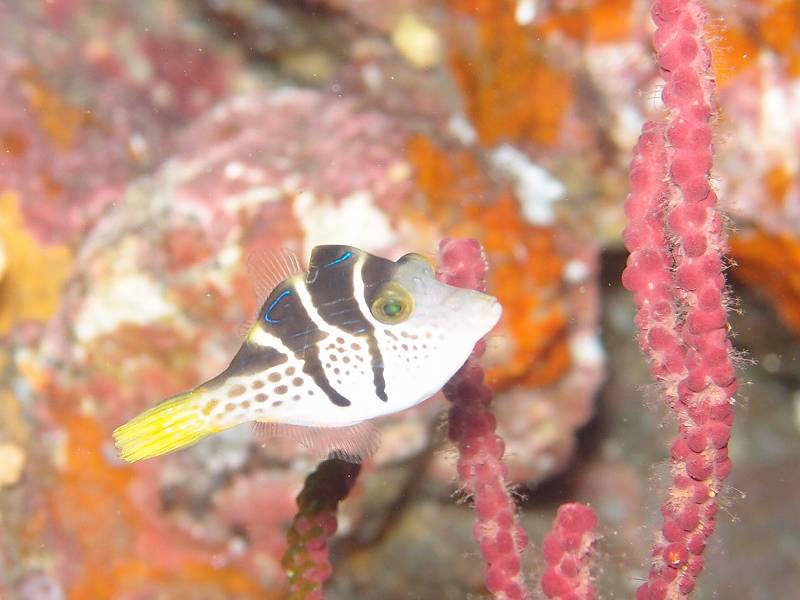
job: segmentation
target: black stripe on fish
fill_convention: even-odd
[[[399,265],[395,262],[365,253],[365,257],[361,270],[361,277],[364,289],[364,299],[367,307],[371,306],[382,285],[394,279]],[[373,331],[367,340],[370,354],[376,393],[384,401],[388,400],[385,390],[385,384],[383,360]]]
[[[275,289],[266,300],[259,315],[259,324],[264,330],[280,339],[282,343],[294,353],[297,359],[303,363],[303,372],[310,376],[319,389],[325,393],[331,401],[338,406],[348,406],[352,403],[332,387],[326,376],[319,358],[319,342],[328,337],[328,333],[319,329],[306,311],[297,293],[294,282],[286,282]],[[298,285],[305,285],[301,281]]]
[[[256,374],[264,371],[288,361],[288,356],[274,348],[261,345],[246,341],[234,357],[229,366],[223,374],[227,377]]]
[[[354,296],[353,278],[355,265],[361,252],[345,246],[328,246],[316,246],[311,255],[306,285],[313,304],[321,318],[327,323],[354,335],[372,330],[372,325],[363,315]]]
[[[374,326],[363,314],[356,299],[354,290],[355,266],[360,257],[364,256],[367,261],[371,258],[367,253],[348,246],[327,245],[315,247],[310,258],[307,288],[313,304],[321,318],[328,324],[351,334],[360,336],[366,341],[371,361],[375,394],[384,402],[388,401],[382,357],[374,332]],[[389,265],[395,265],[390,260],[378,259]]]
[[[394,279],[399,267],[398,263],[379,257],[365,253],[365,259],[361,270],[361,274],[364,286],[364,297],[367,306],[371,306],[373,300],[382,285]]]

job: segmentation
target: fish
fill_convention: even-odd
[[[151,458],[193,445],[204,438],[249,421],[258,440],[264,443],[277,436],[289,437],[322,458],[333,457],[359,463],[376,451],[381,439],[374,419],[413,407],[436,394],[465,362],[476,344],[498,323],[503,309],[497,299],[483,292],[450,286],[437,280],[430,260],[413,252],[393,261],[347,245],[321,245],[313,248],[306,271],[294,254],[286,250],[250,255],[246,264],[261,306],[227,369],[199,386],[164,400],[114,430],[113,438],[120,457],[127,463]]]

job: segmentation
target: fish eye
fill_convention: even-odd
[[[402,286],[395,282],[390,282],[382,287],[373,299],[370,308],[372,314],[378,321],[388,324],[396,324],[406,320],[410,316],[413,309],[413,299],[410,293]]]

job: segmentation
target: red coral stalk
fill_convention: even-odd
[[[545,536],[543,543],[543,552],[548,566],[541,580],[541,587],[547,597],[560,600],[594,600],[595,592],[591,584],[590,561],[594,544],[597,538],[593,531],[597,524],[597,517],[591,508],[578,502],[560,505],[551,531]]]
[[[728,339],[722,267],[725,238],[716,196],[709,183],[712,155],[711,128],[713,81],[709,76],[710,54],[704,38],[705,11],[698,0],[655,0],[651,14],[657,26],[654,38],[658,62],[666,83],[661,96],[669,112],[665,123],[647,123],[636,147],[630,175],[631,193],[625,206],[629,221],[623,238],[630,253],[622,284],[634,293],[641,347],[650,361],[652,374],[663,384],[667,401],[679,420],[679,434],[672,446],[672,484],[662,510],[665,522],[653,548],[653,560],[649,580],[636,592],[639,599],[679,598],[690,594],[703,567],[702,555],[708,537],[714,532],[720,487],[732,468],[727,451],[733,415],[730,401],[738,388]]]
[[[281,562],[287,575],[291,600],[321,600],[323,596],[323,584],[330,577],[332,570],[328,556],[328,540],[335,534],[337,527],[336,511],[339,502],[346,497],[353,486],[361,466],[336,459],[329,459],[321,463],[313,473],[308,476],[303,489],[297,497],[298,512],[287,534],[288,548]]]
[[[527,544],[527,536],[518,521],[513,503],[506,486],[506,469],[503,463],[504,443],[495,433],[496,421],[490,407],[493,392],[483,383],[484,373],[477,360],[484,353],[485,345],[482,341],[476,347],[468,361],[444,388],[445,395],[452,403],[449,415],[448,435],[458,448],[459,456],[457,469],[461,484],[474,498],[477,517],[473,532],[487,565],[485,579],[487,588],[498,600],[518,600],[529,597],[521,571],[521,555]],[[437,277],[448,284],[484,290],[486,265],[480,245],[476,240],[443,240],[440,245],[440,262]]]

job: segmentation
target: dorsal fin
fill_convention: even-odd
[[[352,425],[341,427],[320,427],[293,425],[281,423],[256,421],[252,423],[252,428],[255,438],[262,444],[267,444],[272,437],[284,437],[293,440],[306,448],[318,459],[336,458],[353,463],[360,463],[370,456],[375,453],[380,444],[380,431],[372,422],[365,421]]]
[[[236,330],[237,337],[240,341],[240,343],[248,337],[255,321],[258,315],[257,312],[245,321],[240,324]]]
[[[264,302],[273,290],[279,283],[292,276],[304,272],[301,262],[294,252],[284,247],[274,251],[260,250],[249,253],[246,258],[246,265],[257,299],[259,307]]]

